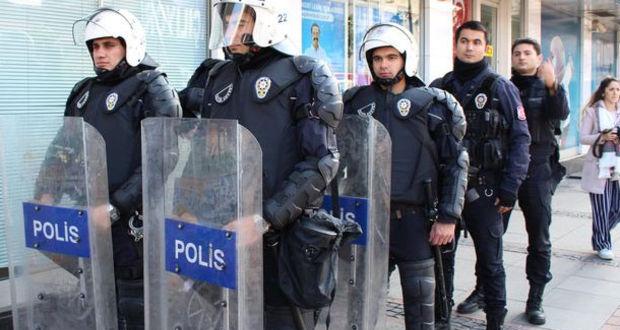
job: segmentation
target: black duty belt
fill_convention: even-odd
[[[407,215],[411,215],[418,214],[424,215],[425,209],[424,207],[411,204],[391,203],[390,206],[390,219],[396,219],[400,220]]]

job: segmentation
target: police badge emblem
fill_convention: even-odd
[[[398,110],[401,116],[405,117],[406,116],[409,114],[411,106],[411,101],[408,99],[402,99],[397,102],[397,104]]]
[[[231,95],[233,90],[233,83],[231,83],[215,94],[215,101],[220,104],[224,103]]]
[[[108,110],[108,111],[112,111],[116,105],[116,104],[118,100],[118,94],[114,92],[114,93],[109,94],[106,99],[106,106]]]
[[[259,99],[261,99],[265,98],[271,86],[272,82],[270,78],[266,77],[261,77],[256,81],[255,86],[256,94]]]
[[[81,109],[86,103],[89,97],[89,91],[85,91],[87,92],[83,94],[78,101],[77,104],[76,103],[78,109]]]
[[[373,103],[368,104],[357,110],[358,115],[362,117],[371,117],[375,111],[376,107],[376,103],[375,102],[371,102]]]
[[[475,104],[477,109],[483,109],[487,102],[487,95],[483,93],[479,93],[475,98]]]

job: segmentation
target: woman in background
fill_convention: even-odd
[[[620,187],[617,174],[620,169],[615,167],[610,169],[610,175],[604,178],[599,178],[600,170],[597,155],[601,155],[601,151],[603,144],[611,142],[617,146],[620,142],[617,128],[620,124],[619,100],[620,96],[620,83],[616,78],[609,77],[602,80],[599,86],[590,99],[582,116],[580,132],[580,142],[591,146],[584,161],[581,184],[582,188],[589,193],[593,216],[592,239],[593,248],[601,259],[610,260],[614,258],[610,231],[620,222]]]

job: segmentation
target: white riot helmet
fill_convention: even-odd
[[[299,51],[290,40],[288,34],[292,30],[288,19],[291,15],[287,11],[288,7],[287,1],[281,0],[214,0],[214,6],[209,47],[212,50],[228,47],[234,44],[255,45],[263,48],[272,47],[283,53],[291,55],[297,55]],[[253,30],[247,24],[247,18],[255,20]]]
[[[126,48],[126,61],[128,65],[134,67],[140,64],[145,57],[146,51],[146,46],[145,33],[142,26],[135,16],[128,11],[123,9],[118,10],[104,7],[98,9],[93,13],[74,22],[73,27],[73,37],[76,45],[82,42],[86,43],[92,53],[89,41],[96,39],[106,37],[123,38]],[[79,37],[83,38],[78,41]]]
[[[417,42],[410,32],[400,25],[393,23],[378,23],[370,28],[366,33],[363,39],[359,54],[359,59],[362,60],[363,55],[372,74],[374,75],[372,68],[372,55],[371,50],[383,47],[392,47],[402,54],[405,60],[404,69],[404,73],[411,78],[415,75],[418,62]]]

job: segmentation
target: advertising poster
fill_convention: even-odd
[[[453,13],[453,33],[455,34],[456,30],[465,22],[471,20],[471,6],[472,8],[471,0],[453,0],[453,6],[454,4]]]
[[[569,17],[543,7],[541,23],[542,35],[541,43],[543,50],[544,59],[550,59],[554,67],[557,81],[564,87],[567,92],[568,103],[570,108],[570,113],[568,119],[562,122],[562,134],[560,144],[562,149],[574,147],[578,146],[579,116],[580,110],[583,104],[579,85],[581,68],[580,47],[580,22],[578,18]]]
[[[302,51],[303,55],[310,56],[326,62],[336,75],[339,81],[344,81],[346,70],[345,59],[346,54],[345,21],[345,3],[337,1],[305,0],[302,3]]]

